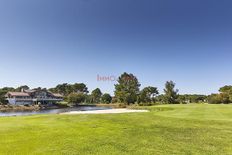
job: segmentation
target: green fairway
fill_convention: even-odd
[[[161,105],[163,106],[145,107],[152,111],[147,113],[114,114],[92,115],[41,115],[17,117],[5,117],[0,118],[0,154],[20,154],[24,155],[43,154],[47,155],[52,154],[58,155],[63,154],[71,155],[74,154],[96,154],[101,155],[105,154],[114,155],[114,154],[121,155],[125,154],[138,155],[167,155],[194,154],[205,155],[228,155],[232,154],[232,105]]]

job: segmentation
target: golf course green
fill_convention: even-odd
[[[142,109],[149,109],[151,112],[143,113],[111,114],[67,115],[61,115],[55,114],[12,117],[0,117],[0,154],[31,155],[35,154],[38,155],[48,155],[52,154],[56,155],[63,154],[72,155],[76,154],[85,155],[128,155],[188,155],[228,155],[232,154],[232,105],[219,105],[197,104],[192,104],[188,105],[164,105],[148,107],[138,107]]]

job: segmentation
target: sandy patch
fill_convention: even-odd
[[[126,113],[137,113],[146,112],[150,112],[147,110],[141,110],[125,109],[108,109],[106,110],[100,110],[84,111],[74,111],[62,113],[59,114],[63,114],[72,115],[79,114],[111,114]]]

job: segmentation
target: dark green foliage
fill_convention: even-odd
[[[69,94],[69,89],[68,91],[69,87],[67,83],[64,83],[62,84],[57,85],[55,88],[50,88],[49,90],[55,93],[59,93],[65,96]]]
[[[102,95],[101,99],[102,103],[107,103],[107,104],[111,103],[112,99],[111,95],[106,93]]]
[[[155,101],[154,99],[157,94],[159,94],[158,89],[155,87],[154,87],[148,86],[150,87],[145,87],[140,93],[138,97],[138,101],[136,102],[141,103],[148,103],[155,102]]]
[[[223,93],[232,94],[232,86],[228,85],[225,86],[220,88],[219,91],[219,92]]]
[[[182,95],[178,95],[178,102],[183,104],[192,103],[201,103],[206,102],[207,98],[207,97],[206,95],[202,95],[192,94],[194,95],[190,94],[186,94]]]
[[[86,94],[88,93],[88,89],[86,85],[84,83],[80,83],[70,84],[65,83],[57,85],[55,88],[51,88],[48,90],[54,93],[59,93],[65,96],[69,95],[71,93],[86,93]]]
[[[89,92],[87,86],[83,83],[76,83],[72,85],[72,91],[79,93],[81,92],[82,93],[88,93]]]
[[[159,95],[155,97],[156,102],[163,103],[164,99],[164,95],[162,94]]]
[[[224,103],[222,104],[227,104],[231,102],[228,94],[224,93],[226,94],[223,93],[219,93],[221,94],[213,94],[208,97],[208,102],[211,104],[219,104]]]
[[[21,86],[15,89],[16,92],[19,92],[23,90],[27,90],[31,88],[28,87],[30,86],[25,85]]]
[[[91,102],[91,95],[87,94],[85,94],[85,103],[90,104]]]
[[[219,91],[221,93],[217,94],[212,94],[209,96],[208,97],[208,102],[211,104],[219,104],[224,103],[222,104],[227,104],[232,102],[232,86],[228,85],[225,86],[220,88]]]
[[[101,90],[98,88],[96,88],[96,89],[92,91],[91,96],[91,103],[100,103],[100,101],[102,94]]]
[[[225,94],[230,97],[229,98],[230,102],[232,102],[232,86],[228,85],[225,86],[220,88],[219,91],[221,94]]]
[[[0,90],[0,104],[5,104],[8,102],[5,100],[5,96],[7,92],[11,91],[15,91],[15,89],[11,87],[5,87],[1,89]]]
[[[64,100],[70,102],[81,103],[85,102],[86,103],[121,103],[126,105],[131,104],[137,103],[141,105],[152,105],[157,102],[159,104],[174,104],[179,103],[183,104],[192,103],[203,103],[208,102],[212,104],[219,104],[223,103],[225,104],[232,103],[232,85],[227,85],[219,89],[220,93],[207,96],[203,95],[189,94],[179,95],[177,89],[175,89],[175,83],[172,81],[167,81],[165,85],[164,94],[159,95],[158,89],[155,87],[146,87],[140,91],[139,88],[140,84],[137,78],[132,74],[124,72],[118,79],[117,84],[115,84],[115,95],[116,96],[112,97],[108,94],[104,94],[102,97],[102,91],[98,88],[93,90],[91,94],[88,94],[89,92],[86,84],[82,83],[69,84],[67,83],[60,84],[53,88],[50,88],[49,91],[62,94],[64,96]],[[11,87],[5,87],[0,89],[0,104],[6,104],[7,102],[5,96],[7,92],[12,91],[18,91],[30,89],[27,85],[23,85],[15,89]],[[43,89],[39,87],[37,90],[48,90],[45,88]]]
[[[83,103],[84,102],[86,98],[85,94],[81,93],[73,93],[69,94],[67,98],[69,103],[78,104]]]
[[[208,102],[211,104],[218,104],[222,103],[220,98],[219,94],[211,94],[208,98]]]
[[[164,95],[163,102],[169,104],[174,104],[178,103],[178,90],[176,89],[175,91],[174,87],[175,89],[175,83],[172,81],[167,81],[165,85],[164,93],[165,93]]]
[[[219,94],[219,95],[222,103],[226,104],[230,103],[230,94],[224,93],[223,93]]]
[[[189,103],[189,101],[185,95],[178,95],[178,100],[177,98],[178,103],[185,104]]]
[[[132,103],[132,104],[136,102],[139,93],[139,89],[140,85],[137,78],[132,74],[129,74],[125,72],[119,78],[117,82],[118,82],[115,86],[115,97],[116,97],[118,102],[128,104]]]
[[[118,103],[118,101],[116,97],[112,97],[112,101],[110,102],[114,103]]]

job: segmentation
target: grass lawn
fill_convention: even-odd
[[[63,154],[71,155],[76,154],[87,155],[85,154],[112,155],[116,154],[119,155],[129,154],[134,155],[175,155],[187,154],[212,155],[232,155],[232,105],[165,105],[161,106],[147,107],[152,111],[148,113],[115,114],[93,115],[42,115],[0,118],[0,154],[20,154],[24,155],[43,154],[47,155],[52,154],[58,155]]]

